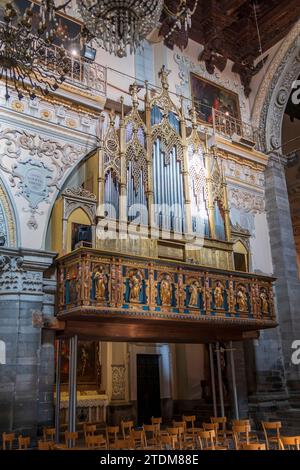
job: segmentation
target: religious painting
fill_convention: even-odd
[[[92,384],[97,385],[99,381],[99,374],[100,370],[98,354],[99,352],[97,347],[96,342],[90,341],[82,341],[78,341],[77,358],[77,384]],[[69,340],[62,340],[61,359],[61,384],[68,383],[69,377]]]
[[[62,12],[56,13],[54,22],[53,26],[55,31],[54,45],[60,46],[64,46],[65,48],[75,50],[80,54],[80,34],[82,27],[82,23],[71,18],[66,15]],[[22,15],[28,7],[29,8],[33,3],[33,24],[34,28],[38,29],[39,20],[38,16],[39,10],[39,6],[38,2],[34,1],[24,0],[15,0],[12,2],[15,9]],[[0,7],[0,21],[3,21],[4,6],[2,4]]]
[[[190,74],[191,89],[191,94],[193,103],[197,112],[198,118],[201,121],[211,124],[213,123],[213,118],[212,109],[231,116],[236,119],[240,120],[239,98],[237,94],[204,79],[192,73]]]

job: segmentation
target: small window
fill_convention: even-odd
[[[239,240],[234,244],[233,248],[234,262],[234,266],[235,270],[244,272],[248,272],[249,271],[248,258],[248,251],[244,244]]]
[[[77,248],[79,244],[83,246],[92,246],[92,231],[91,226],[76,223],[72,223],[72,243],[71,247],[72,251]]]
[[[235,270],[240,271],[246,272],[247,270],[246,262],[246,258],[245,254],[238,253],[234,253],[234,262]]]

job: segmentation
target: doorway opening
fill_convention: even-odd
[[[158,417],[161,416],[160,385],[160,374],[159,367],[160,355],[156,354],[137,354],[137,400],[138,424],[141,425],[150,423],[152,416]]]

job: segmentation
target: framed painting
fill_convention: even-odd
[[[100,375],[99,352],[96,341],[84,341],[78,340],[77,359],[77,385],[94,385],[98,387],[100,384]],[[61,383],[64,384],[68,383],[69,377],[69,340],[62,340],[61,359]]]
[[[191,72],[190,77],[191,93],[193,104],[197,112],[198,118],[200,121],[212,124],[213,122],[212,108],[220,112],[231,116],[236,119],[240,120],[240,115],[239,98],[237,94],[231,91],[217,85]]]
[[[58,46],[63,46],[66,48],[70,48],[80,52],[81,48],[80,43],[80,39],[79,35],[81,31],[82,27],[82,23],[69,17],[62,12],[58,12],[60,13],[56,13],[55,18],[56,22],[54,26],[55,28],[55,37],[54,44]],[[39,20],[38,16],[39,10],[39,5],[37,1],[23,0],[14,0],[13,4],[17,11],[22,14],[25,12],[26,8],[30,7],[33,3],[33,22],[34,28],[38,28]],[[3,13],[4,9],[3,6],[0,6],[0,21],[3,20]]]

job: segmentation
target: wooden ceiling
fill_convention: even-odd
[[[263,66],[262,62],[257,64],[256,59],[260,56],[261,52],[265,52],[285,36],[300,16],[300,0],[198,0],[198,4],[192,19],[192,26],[189,32],[189,37],[205,47],[199,56],[199,60],[205,62],[208,73],[213,73],[217,67],[221,72],[225,67],[229,58],[233,63],[233,71],[240,74],[247,96],[250,92],[250,82],[252,77]],[[180,31],[172,34],[165,44],[172,48],[176,45],[183,49],[187,44],[187,35]],[[166,15],[162,20],[161,32],[166,33],[171,26],[172,22]],[[164,0],[171,11],[176,11],[177,0]],[[194,0],[186,0],[189,5],[194,6]]]

